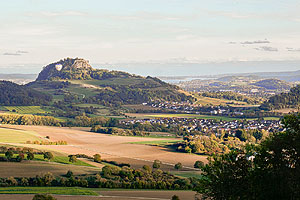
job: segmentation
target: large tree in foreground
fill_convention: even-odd
[[[242,151],[233,151],[228,154],[217,156],[213,156],[208,164],[202,168],[203,172],[203,178],[197,188],[194,189],[203,194],[203,198],[224,199],[300,199],[300,114],[293,114],[285,117],[282,121],[285,128],[284,132],[276,133],[258,146],[248,146]]]

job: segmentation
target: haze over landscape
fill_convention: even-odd
[[[115,200],[200,200],[204,199],[221,200],[227,199],[290,200],[300,199],[300,125],[300,2],[296,0],[276,1],[260,0],[125,0],[12,0],[0,2],[0,103],[0,199],[35,200],[88,200],[92,199]]]

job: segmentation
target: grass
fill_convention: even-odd
[[[204,119],[208,119],[223,120],[230,121],[234,120],[238,120],[238,118],[234,118],[223,116],[205,115],[187,114],[153,114],[147,115],[147,114],[143,116],[145,117],[154,118],[189,118]]]
[[[66,195],[89,195],[98,196],[98,194],[92,190],[86,188],[72,187],[1,187],[0,190],[0,194],[38,194],[45,193],[49,194]]]
[[[81,160],[77,159],[77,161],[73,163],[71,162],[69,162],[69,157],[65,156],[53,156],[55,157],[51,160],[49,161],[64,164],[68,164],[80,166],[94,167],[94,166],[87,163]],[[35,154],[33,160],[36,161],[43,161],[48,162],[48,160],[44,159],[43,155],[41,154]],[[5,154],[1,152],[0,157],[5,157]],[[24,157],[26,161],[27,159],[27,154],[24,154]],[[13,156],[14,158],[19,154],[14,154]]]
[[[150,145],[161,146],[173,144],[183,141],[181,140],[159,140],[155,141],[146,141],[132,142],[128,143],[131,144],[137,144]]]
[[[192,177],[200,179],[202,178],[202,176],[198,170],[197,172],[195,171],[196,172],[186,171],[188,172],[184,171],[172,171],[171,173],[174,175],[185,178],[190,178]]]
[[[47,112],[47,111],[43,109],[39,106],[4,106],[4,108],[11,112],[22,114],[43,114]]]
[[[64,164],[70,164],[74,165],[83,166],[94,167],[94,166],[87,163],[83,161],[77,159],[77,161],[73,163],[71,162],[69,162],[69,157],[63,156],[54,156],[54,158],[50,161],[53,162]],[[43,155],[35,155],[35,156],[34,160],[41,161],[48,161],[44,159]]]
[[[26,143],[26,141],[42,141],[38,134],[36,132],[30,131],[17,130],[13,129],[5,128],[0,128],[0,142],[11,143]]]
[[[207,105],[215,105],[213,106],[222,105],[231,104],[231,105],[235,104],[240,105],[249,105],[246,102],[231,100],[222,99],[206,97],[201,96],[197,95],[194,96],[198,99],[197,100],[196,104]]]
[[[280,117],[263,117],[265,121],[266,120],[278,120],[276,121],[280,120]],[[247,118],[248,121],[254,120],[258,120],[258,118]]]

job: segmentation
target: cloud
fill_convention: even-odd
[[[219,11],[221,10],[215,11],[208,10],[206,11],[209,15],[214,16],[218,16],[231,18],[236,19],[242,19],[254,17],[256,16],[252,14],[245,14],[237,12],[227,11]]]
[[[27,51],[19,50],[15,53],[24,54],[30,53]]]
[[[67,11],[61,11],[57,12],[51,11],[44,11],[36,13],[28,13],[25,15],[29,16],[33,17],[31,16],[37,17],[35,16],[50,17],[56,17],[73,16],[86,16],[87,14],[88,13],[78,11],[74,11],[71,10]]]
[[[166,14],[155,12],[151,12],[141,11],[143,12],[138,12],[128,15],[105,15],[99,16],[103,18],[108,18],[116,20],[143,20],[147,21],[154,20],[175,21],[184,20],[194,20],[196,16],[194,15],[176,15]]]
[[[267,46],[263,46],[255,48],[254,47],[255,50],[266,51],[273,52],[277,52],[278,50],[278,49],[273,47]]]
[[[266,39],[264,40],[249,41],[241,42],[241,44],[263,44],[272,43]]]
[[[286,47],[287,51],[294,52],[300,52],[300,48],[297,49],[288,47],[287,48]]]
[[[3,53],[3,55],[8,56],[21,56],[22,54],[26,54],[30,52],[27,51],[19,50],[15,52],[7,52]]]
[[[3,53],[3,55],[8,56],[21,56],[21,54],[19,53],[14,53],[7,52]]]

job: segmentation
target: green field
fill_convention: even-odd
[[[84,162],[78,159],[77,160],[75,163],[69,162],[69,157],[65,156],[54,156],[54,157],[51,161],[51,162],[55,162],[63,164],[70,164],[74,165],[83,166],[94,167],[94,166]],[[35,156],[34,160],[43,161],[48,161],[44,159],[43,155],[35,155]]]
[[[77,160],[77,161],[73,163],[71,162],[69,162],[69,157],[65,156],[54,156],[54,158],[50,161],[53,162],[64,164],[70,164],[74,165],[83,166],[94,167],[94,166],[87,163],[78,159]],[[42,154],[35,154],[33,160],[38,161],[47,161],[48,163],[48,160],[45,160]],[[0,157],[5,157],[5,154],[1,153],[3,154],[0,154]],[[27,159],[27,154],[24,154],[25,158],[26,161]],[[18,157],[18,154],[14,154],[14,159],[17,155]]]
[[[27,131],[12,129],[6,128],[2,128],[1,126],[0,131],[0,142],[9,143],[26,143],[26,141],[42,141],[41,137],[35,132],[33,131]]]
[[[171,173],[174,175],[181,177],[188,178],[192,177],[201,179],[202,177],[201,172],[199,171],[172,171]]]
[[[1,187],[0,190],[0,194],[38,194],[45,193],[49,194],[66,195],[90,195],[97,196],[99,195],[95,192],[91,190],[86,188],[72,187]]]
[[[42,114],[47,113],[47,111],[43,109],[39,106],[4,106],[4,108],[11,112],[22,114]]]
[[[280,120],[280,117],[263,117],[264,120],[278,120],[276,121]],[[247,118],[248,121],[254,120],[258,120],[258,118]]]
[[[155,118],[188,118],[205,119],[210,119],[223,120],[230,121],[234,120],[238,120],[240,118],[234,118],[223,116],[206,115],[188,114],[151,114],[149,115],[145,114],[144,117]]]

